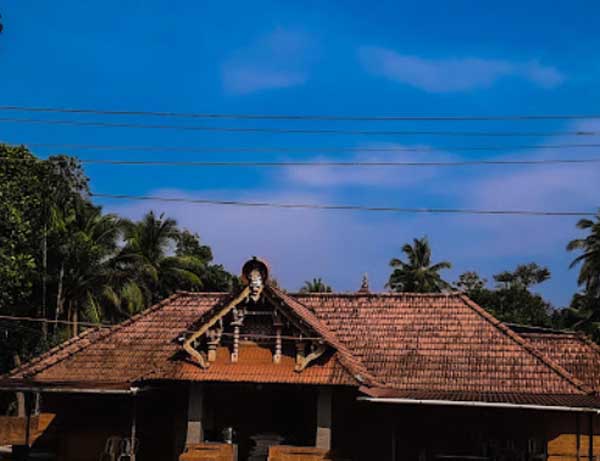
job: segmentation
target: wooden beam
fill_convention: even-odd
[[[186,350],[190,356],[196,360],[202,368],[208,368],[208,363],[202,354],[194,348],[194,342],[207,332],[215,324],[241,302],[245,298],[249,295],[251,289],[247,286],[240,292],[241,293],[220,310],[196,332],[186,340],[182,347]]]

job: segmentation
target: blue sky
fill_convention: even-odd
[[[460,115],[598,113],[600,98],[600,34],[593,18],[600,16],[600,3],[592,1],[425,2],[314,2],[54,1],[0,1],[5,30],[0,37],[0,105],[47,106],[187,112],[359,115]],[[340,291],[358,289],[363,272],[369,274],[373,289],[382,289],[389,273],[388,262],[412,238],[427,234],[432,242],[435,260],[449,259],[455,266],[446,276],[452,280],[464,270],[477,270],[490,280],[492,274],[532,260],[550,267],[554,277],[538,289],[558,306],[566,304],[576,288],[576,272],[567,268],[571,256],[563,248],[577,233],[572,218],[430,216],[232,208],[102,200],[106,209],[137,218],[150,208],[170,214],[212,246],[217,260],[236,273],[246,257],[257,254],[270,260],[275,275],[284,287],[297,290],[305,280],[319,275]],[[600,205],[600,170],[595,165],[483,168],[361,169],[220,169],[95,166],[86,167],[95,192],[168,195],[178,197],[417,207],[594,210]],[[115,118],[110,121],[196,125],[412,130],[541,131],[547,135],[521,138],[243,134],[42,125],[0,122],[0,140],[12,143],[33,143],[215,147],[294,147],[298,152],[278,153],[94,152],[62,151],[92,158],[243,160],[426,160],[591,157],[595,149],[522,149],[518,146],[595,142],[593,137],[565,137],[560,132],[600,128],[600,121],[486,122],[310,122],[163,120],[149,117]],[[433,152],[371,152],[367,148],[425,146]],[[473,152],[459,147],[492,146],[501,149]],[[349,147],[357,151],[335,153],[326,149]],[[34,148],[42,157],[58,149]],[[79,120],[99,120],[98,116],[73,116]],[[67,118],[37,113],[36,118]],[[25,118],[31,114],[0,114]]]

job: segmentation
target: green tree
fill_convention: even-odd
[[[36,229],[39,224],[36,218],[41,208],[41,203],[39,167],[34,156],[24,147],[11,147],[0,143],[0,287],[0,311],[6,312],[13,309],[31,295],[37,268],[36,259],[36,246],[35,242]]]
[[[212,251],[210,247],[201,243],[199,235],[186,230],[178,232],[175,255],[179,257],[187,257],[195,258],[204,264],[204,269],[201,275],[202,287],[202,291],[208,291],[221,292],[230,291],[239,284],[239,280],[224,269],[222,265],[211,264],[213,257]],[[194,286],[187,287],[183,286],[179,289],[194,289]]]
[[[314,278],[310,281],[305,281],[303,286],[300,290],[301,293],[331,293],[333,289],[320,278]]]
[[[600,298],[600,211],[595,218],[595,221],[590,219],[583,219],[578,222],[577,227],[588,232],[587,237],[572,240],[567,246],[567,251],[581,251],[581,254],[574,259],[570,266],[572,268],[581,265],[577,283],[584,288],[586,294],[596,298]]]
[[[494,280],[499,283],[501,287],[506,288],[514,287],[527,289],[531,286],[539,284],[549,279],[551,275],[549,269],[546,267],[542,267],[535,263],[528,263],[530,264],[518,265],[514,271],[504,271],[493,276]]]
[[[206,268],[206,261],[193,254],[184,253],[181,246],[178,254],[170,255],[169,251],[180,241],[180,232],[174,219],[165,218],[164,214],[157,216],[151,210],[138,222],[123,220],[122,224],[124,232],[125,245],[119,258],[128,262],[132,270],[136,270],[138,282],[144,287],[145,296],[149,303],[153,303],[171,294],[178,289],[200,290],[203,286],[202,276]],[[186,238],[185,247],[189,249],[190,241]]]
[[[474,272],[468,272],[461,275],[455,285],[470,298],[491,313],[500,320],[510,323],[539,326],[551,326],[554,321],[554,308],[539,295],[530,291],[531,287],[550,278],[549,270],[534,263],[524,265],[519,265],[512,271],[504,271],[493,276],[497,284],[494,289],[490,289],[485,286],[486,281]]]
[[[458,281],[454,283],[455,288],[459,291],[470,293],[482,290],[484,289],[487,282],[487,280],[480,277],[478,273],[474,271],[467,271],[459,276]]]
[[[389,263],[393,270],[389,278],[387,286],[397,292],[409,292],[426,293],[441,292],[452,287],[452,286],[441,277],[440,271],[452,267],[450,262],[444,261],[434,264],[431,261],[431,248],[426,237],[418,239],[414,239],[413,245],[406,244],[401,248],[407,259],[406,262],[394,257]]]
[[[87,202],[82,202],[67,216],[62,218],[60,227],[68,237],[63,242],[52,255],[52,259],[58,267],[53,284],[56,290],[55,320],[63,315],[72,322],[72,335],[78,334],[78,320],[82,315],[86,320],[98,322],[102,320],[116,321],[140,311],[145,305],[141,290],[133,278],[129,267],[124,266],[119,260],[118,241],[121,229],[119,217],[109,214],[102,214],[101,209]]]

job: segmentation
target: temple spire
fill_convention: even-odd
[[[360,289],[357,291],[360,293],[370,293],[368,276],[366,272],[363,276]]]

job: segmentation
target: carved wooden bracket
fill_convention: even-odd
[[[325,344],[321,342],[313,342],[311,345],[311,352],[305,357],[299,353],[297,355],[297,362],[294,371],[299,372],[303,371],[309,364],[317,359],[323,355],[326,350]]]
[[[205,355],[198,351],[194,346],[197,340],[200,338],[212,327],[228,313],[234,309],[240,302],[247,298],[250,292],[250,288],[247,285],[235,298],[222,308],[208,321],[196,332],[187,339],[183,345],[184,350],[203,368],[208,368],[209,364],[205,357]]]

